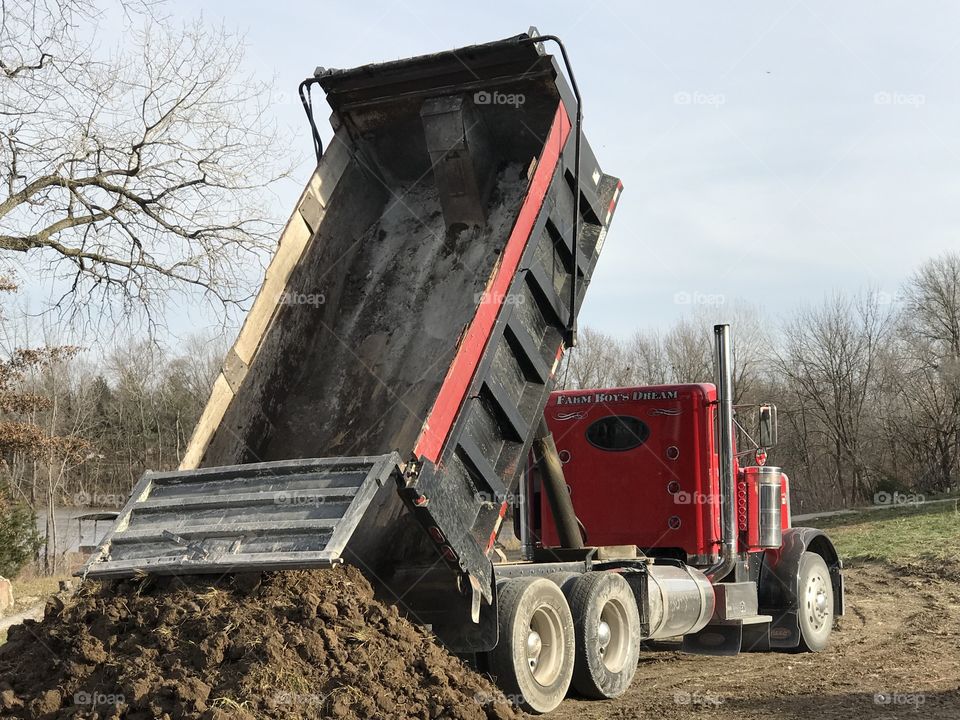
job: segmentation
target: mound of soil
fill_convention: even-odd
[[[330,717],[345,720],[376,718],[449,718],[455,720],[507,720],[520,717],[487,680],[443,649],[424,630],[377,601],[367,580],[354,568],[230,576],[217,581],[211,577],[138,579],[85,585],[71,600],[51,599],[42,620],[10,628],[8,643],[0,648],[0,717],[107,719],[201,718],[205,720]]]

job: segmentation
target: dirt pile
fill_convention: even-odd
[[[450,718],[454,720],[506,720],[519,717],[502,699],[492,685],[442,648],[422,629],[400,616],[396,609],[376,602],[368,581],[354,568],[231,576],[215,582],[215,578],[145,578],[84,586],[71,601],[50,600],[43,620],[11,628],[8,643],[0,648],[0,718],[201,718],[205,720],[330,717],[345,720],[376,718]]]

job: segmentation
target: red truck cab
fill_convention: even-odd
[[[719,488],[718,458],[713,428],[716,409],[716,388],[707,384],[687,384],[593,390],[560,391],[551,394],[544,415],[557,446],[575,510],[590,545],[636,545],[648,554],[671,555],[695,565],[718,553],[720,545]],[[545,506],[542,516],[541,540],[546,547],[560,544],[551,515]]]
[[[722,543],[720,477],[716,433],[717,390],[713,384],[701,383],[601,389],[556,391],[550,395],[544,415],[563,464],[563,472],[586,543],[593,546],[634,545],[648,556],[675,558],[693,566],[707,566],[716,560]],[[782,531],[790,527],[788,477],[776,468],[742,467],[736,463],[739,548],[749,553],[779,547]],[[556,547],[561,543],[545,497],[541,496],[539,506],[539,537],[543,547]],[[779,512],[763,514],[760,495],[771,483],[779,496]]]

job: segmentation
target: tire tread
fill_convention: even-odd
[[[602,687],[594,676],[590,666],[590,657],[583,626],[584,618],[601,586],[610,582],[609,577],[615,577],[622,580],[621,576],[615,573],[596,571],[583,575],[570,585],[568,597],[573,615],[577,640],[572,685],[579,693],[587,697],[597,699],[606,699],[619,696],[628,688],[636,671],[636,662],[628,662],[628,666],[622,671],[628,677],[621,687],[612,690]],[[631,637],[632,655],[638,655],[640,643],[640,626],[639,615],[631,590],[630,601],[633,609],[632,618]],[[625,580],[622,584],[629,589]]]

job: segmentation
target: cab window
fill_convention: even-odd
[[[617,451],[626,451],[642,445],[648,438],[650,433],[649,428],[644,422],[637,418],[629,416],[609,416],[593,422],[586,430],[586,437],[590,444],[602,450]]]

